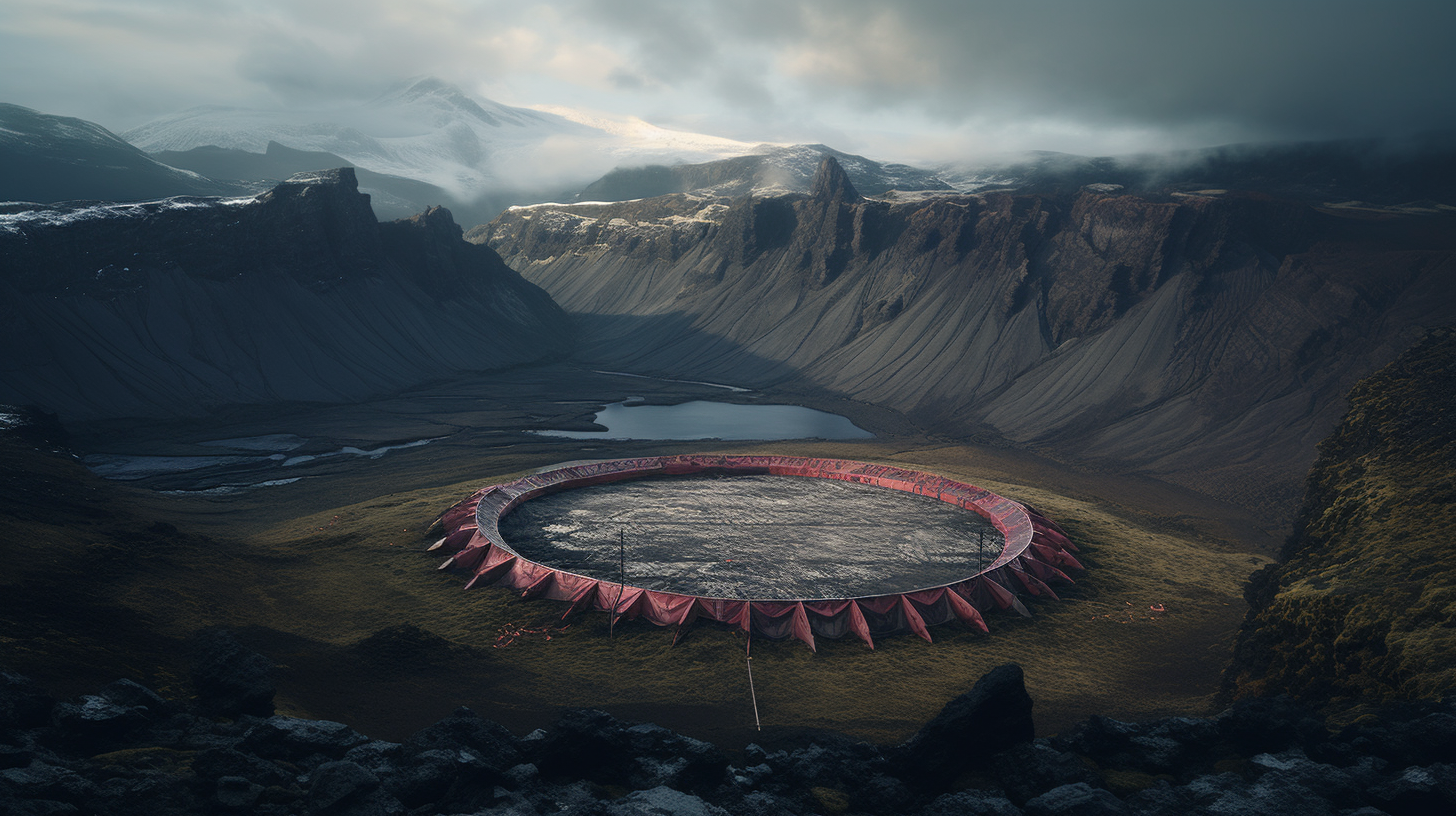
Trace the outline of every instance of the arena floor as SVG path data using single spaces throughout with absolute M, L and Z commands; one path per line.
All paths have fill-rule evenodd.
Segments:
M 528 501 L 500 520 L 500 531 L 511 547 L 528 560 L 562 570 L 614 582 L 623 580 L 620 562 L 625 561 L 626 584 L 669 592 L 738 599 L 827 599 L 896 593 L 951 583 L 974 575 L 1001 553 L 1004 537 L 982 516 L 930 497 L 842 481 L 788 476 L 741 475 L 635 480 L 568 490 Z

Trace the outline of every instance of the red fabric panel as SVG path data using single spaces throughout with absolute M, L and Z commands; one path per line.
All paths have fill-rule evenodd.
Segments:
M 474 571 L 487 557 L 493 547 L 490 541 L 476 531 L 470 539 L 468 544 L 455 554 L 450 563 L 451 567 L 467 571 Z
M 480 494 L 475 494 L 446 510 L 441 516 L 438 522 L 446 531 L 452 530 L 461 524 L 473 518 L 480 499 Z
M 851 632 L 848 608 L 854 602 L 847 600 L 832 600 L 830 601 L 814 601 L 804 602 L 808 622 L 812 633 L 816 638 L 821 637 L 832 639 L 838 639 Z
M 700 601 L 697 599 L 690 599 L 690 602 L 684 605 L 680 612 L 678 619 L 674 622 L 676 626 L 673 639 L 673 646 L 677 643 L 685 627 L 690 626 L 696 619 L 699 613 L 700 607 Z
M 546 592 L 555 582 L 554 580 L 557 573 L 551 570 L 545 570 L 540 573 L 538 577 L 521 589 L 521 598 L 534 598 L 539 596 Z
M 1010 575 L 1008 568 L 1003 567 L 981 577 L 986 579 L 985 585 L 989 591 L 997 593 L 999 598 L 1004 599 L 1010 606 L 1001 608 L 1011 608 L 1024 617 L 1030 617 L 1031 613 L 1021 602 L 1010 588 L 1012 586 L 1019 586 L 1020 582 Z
M 473 522 L 461 526 L 446 535 L 440 547 L 451 553 L 458 553 L 467 545 L 476 534 L 477 528 Z
M 597 589 L 600 585 L 595 580 L 587 579 L 591 582 L 577 588 L 575 596 L 562 600 L 568 600 L 572 603 L 560 617 L 564 618 L 579 610 L 592 609 L 596 603 L 597 597 Z
M 507 572 L 518 559 L 515 555 L 507 553 L 499 548 L 491 548 L 483 563 L 477 570 L 469 582 L 465 586 L 466 590 L 472 588 L 478 584 L 483 585 L 491 584 Z
M 912 626 L 906 619 L 901 606 L 899 596 L 891 595 L 857 599 L 856 604 L 862 614 L 870 632 L 879 635 L 890 635 L 912 631 Z
M 606 603 L 610 606 L 615 604 L 615 610 L 610 609 L 606 611 L 614 611 L 618 619 L 635 619 L 641 613 L 641 603 L 646 590 L 636 587 L 628 586 L 624 587 L 620 584 L 608 584 L 597 594 L 600 600 L 604 594 Z
M 572 601 L 579 597 L 586 586 L 596 580 L 587 577 L 565 572 L 555 571 L 551 582 L 539 596 L 547 599 L 561 601 Z
M 1027 553 L 1022 556 L 1021 565 L 1042 581 L 1050 581 L 1055 580 L 1070 583 L 1076 583 L 1064 573 L 1055 567 Z
M 1033 541 L 1030 552 L 1034 553 L 1039 560 L 1051 565 L 1064 566 L 1085 571 L 1077 560 L 1068 553 Z
M 813 651 L 817 652 L 817 649 L 803 602 L 794 603 L 793 614 L 793 623 L 792 628 L 794 637 L 803 642 Z
M 876 615 L 891 615 L 898 603 L 897 596 L 875 596 L 871 597 L 856 599 L 862 612 L 870 613 Z
M 1033 518 L 1032 526 L 1035 539 L 1057 548 L 1075 551 L 1076 549 L 1068 537 L 1043 525 Z
M 751 622 L 754 632 L 774 640 L 784 639 L 794 634 L 794 613 L 798 604 L 794 602 L 752 602 Z
M 900 609 L 907 623 L 911 630 L 928 642 L 933 642 L 929 632 L 923 620 L 907 596 L 897 596 L 899 603 Z
M 752 604 L 745 601 L 729 601 L 724 604 L 723 610 L 728 617 L 718 619 L 745 632 L 751 632 L 751 626 Z
M 848 604 L 848 612 L 851 631 L 861 638 L 869 648 L 874 649 L 874 643 L 867 622 L 857 601 L 850 600 Z
M 938 625 L 956 620 L 957 616 L 946 597 L 950 593 L 945 587 L 908 593 L 903 596 L 909 600 L 921 618 L 927 626 Z
M 698 604 L 699 614 L 707 617 L 712 620 L 733 625 L 739 628 L 744 628 L 740 625 L 740 619 L 744 613 L 745 602 L 725 599 L 707 598 L 698 598 Z
M 1059 553 L 1059 566 L 1071 568 L 1084 572 L 1086 571 L 1085 567 L 1074 557 L 1068 552 L 1063 551 Z
M 1010 608 L 1013 604 L 1014 598 L 1011 593 L 995 581 L 986 576 L 982 576 L 975 581 L 974 591 L 977 602 L 983 597 L 994 607 L 1002 610 Z
M 955 591 L 947 590 L 944 596 L 954 612 L 961 621 L 985 633 L 990 632 L 979 612 Z
M 695 605 L 693 596 L 647 590 L 641 602 L 641 615 L 653 623 L 660 626 L 672 625 L 682 618 L 685 610 L 689 610 Z
M 1031 595 L 1039 597 L 1049 597 L 1054 600 L 1059 600 L 1058 596 L 1042 581 L 1024 570 L 1015 569 L 1011 571 Z
M 1026 507 L 1027 512 L 1034 523 L 1056 532 L 1069 539 L 1065 529 L 1044 514 L 1030 507 Z

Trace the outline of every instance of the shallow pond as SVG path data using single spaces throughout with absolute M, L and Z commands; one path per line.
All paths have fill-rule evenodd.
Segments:
M 708 439 L 734 440 L 833 439 L 870 439 L 874 435 L 854 425 L 847 417 L 794 405 L 747 405 L 705 401 L 693 401 L 675 405 L 642 405 L 625 402 L 608 405 L 595 416 L 595 422 L 606 427 L 607 431 L 537 431 L 538 435 L 577 439 L 644 440 L 685 440 Z

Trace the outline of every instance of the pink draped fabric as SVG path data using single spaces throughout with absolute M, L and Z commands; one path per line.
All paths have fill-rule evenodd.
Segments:
M 472 573 L 466 588 L 488 585 L 509 587 L 525 598 L 545 598 L 568 603 L 565 615 L 594 608 L 622 619 L 640 619 L 675 628 L 674 644 L 688 626 L 702 618 L 723 623 L 749 634 L 776 639 L 794 637 L 816 650 L 816 636 L 836 639 L 852 633 L 873 649 L 873 637 L 911 632 L 931 642 L 929 627 L 956 621 L 986 633 L 983 611 L 1011 609 L 1029 615 L 1016 593 L 1057 599 L 1047 580 L 1071 582 L 1062 569 L 1084 569 L 1070 553 L 1076 549 L 1061 529 L 1036 511 L 985 490 L 938 476 L 890 466 L 840 460 L 769 456 L 684 456 L 638 458 L 565 466 L 483 489 L 445 511 L 440 518 L 446 536 L 436 545 L 452 555 L 441 567 Z M 996 559 L 977 574 L 948 585 L 879 596 L 832 599 L 751 600 L 704 597 L 645 589 L 567 572 L 521 558 L 499 535 L 498 520 L 516 506 L 539 495 L 580 486 L 660 475 L 687 475 L 711 471 L 803 476 L 844 480 L 935 497 L 983 516 L 1004 535 L 1006 544 Z

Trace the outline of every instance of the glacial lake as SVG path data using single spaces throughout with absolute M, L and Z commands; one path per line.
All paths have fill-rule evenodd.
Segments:
M 606 427 L 607 431 L 534 431 L 537 435 L 576 439 L 639 440 L 685 440 L 708 439 L 733 440 L 776 440 L 814 438 L 831 439 L 872 439 L 873 434 L 855 426 L 847 417 L 794 405 L 748 405 L 703 401 L 694 401 L 669 406 L 631 404 L 627 402 L 610 404 L 595 415 L 595 422 Z

